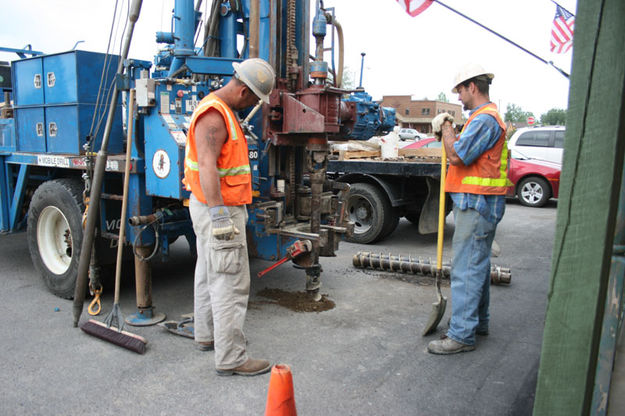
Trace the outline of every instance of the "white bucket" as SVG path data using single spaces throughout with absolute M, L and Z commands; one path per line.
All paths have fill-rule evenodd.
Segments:
M 399 136 L 394 132 L 392 132 L 387 135 L 381 138 L 380 139 L 381 155 L 382 159 L 393 159 L 398 157 L 399 144 Z

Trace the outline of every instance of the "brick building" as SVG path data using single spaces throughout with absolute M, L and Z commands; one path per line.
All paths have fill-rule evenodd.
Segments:
M 404 128 L 413 128 L 418 131 L 427 134 L 431 133 L 431 120 L 439 113 L 446 112 L 453 116 L 457 126 L 464 124 L 461 105 L 446 102 L 423 100 L 412 100 L 411 96 L 394 96 L 384 96 L 381 102 L 381 106 L 386 107 L 391 107 L 396 109 L 397 126 Z

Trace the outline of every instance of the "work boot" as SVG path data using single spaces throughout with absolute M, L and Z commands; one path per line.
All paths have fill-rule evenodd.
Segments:
M 221 376 L 237 375 L 248 376 L 252 376 L 262 374 L 268 372 L 271 368 L 271 364 L 266 360 L 262 360 L 249 358 L 246 362 L 239 366 L 235 368 L 231 369 L 216 369 L 217 374 Z
M 463 352 L 473 351 L 476 347 L 473 345 L 468 345 L 460 343 L 448 337 L 440 340 L 431 341 L 427 346 L 428 352 L 433 354 L 446 355 L 458 353 Z
M 201 351 L 213 351 L 214 349 L 214 341 L 209 341 L 205 342 L 196 342 L 197 346 L 197 348 Z

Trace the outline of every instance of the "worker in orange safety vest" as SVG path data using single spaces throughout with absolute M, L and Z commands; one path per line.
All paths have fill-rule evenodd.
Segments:
M 197 106 L 192 116 L 186 142 L 183 183 L 190 192 L 189 210 L 197 240 L 197 259 L 194 281 L 194 338 L 201 350 L 215 350 L 215 364 L 218 375 L 255 375 L 267 372 L 272 368 L 268 360 L 248 358 L 243 330 L 249 296 L 250 276 L 245 229 L 247 218 L 246 204 L 252 203 L 252 180 L 246 138 L 234 111 L 247 108 L 262 100 L 267 103 L 275 82 L 275 71 L 265 60 L 254 58 L 234 64 L 234 76 L 226 85 L 205 97 Z
M 454 81 L 452 92 L 456 93 L 470 115 L 460 134 L 456 137 L 453 117 L 446 113 L 439 114 L 432 121 L 433 131 L 443 142 L 450 166 L 445 182 L 445 190 L 454 202 L 453 208 L 455 225 L 452 247 L 454 255 L 452 263 L 451 280 L 452 315 L 447 333 L 443 338 L 429 343 L 428 352 L 435 354 L 451 354 L 475 350 L 476 335 L 484 336 L 489 333 L 490 256 L 497 225 L 504 215 L 506 188 L 511 185 L 507 177 L 508 153 L 506 142 L 506 127 L 494 104 L 489 99 L 489 87 L 494 76 L 477 64 L 469 64 L 460 71 Z

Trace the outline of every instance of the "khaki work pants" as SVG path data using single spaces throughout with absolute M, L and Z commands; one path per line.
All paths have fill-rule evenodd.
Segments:
M 228 206 L 231 218 L 240 232 L 234 240 L 224 241 L 215 239 L 211 234 L 212 226 L 208 206 L 200 202 L 191 194 L 189 207 L 194 230 L 197 238 L 197 260 L 194 281 L 194 332 L 196 342 L 207 342 L 214 339 L 215 351 L 215 365 L 217 369 L 231 369 L 239 366 L 247 361 L 246 344 L 243 328 L 246 315 L 250 284 L 250 273 L 245 230 L 247 219 L 247 211 L 245 206 Z

